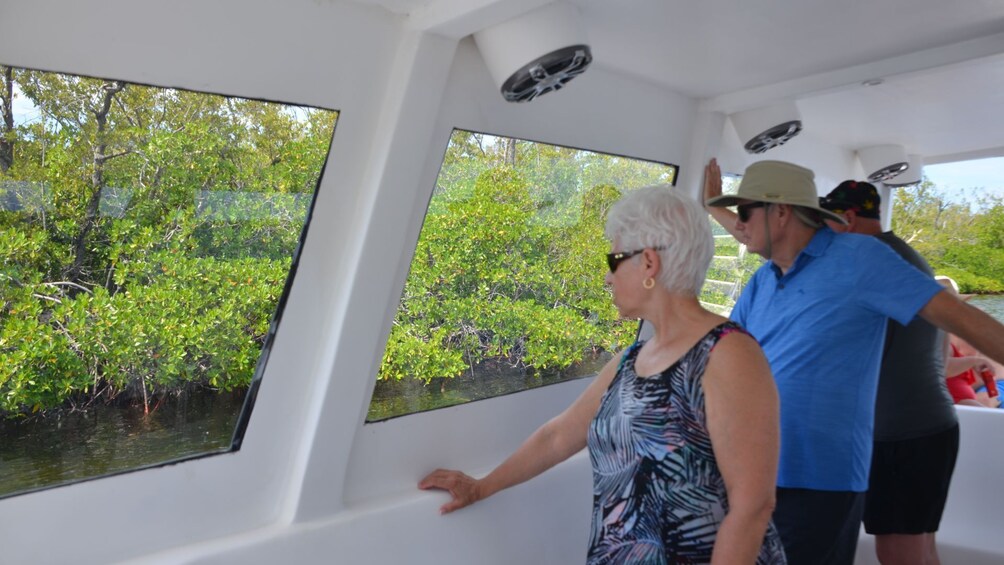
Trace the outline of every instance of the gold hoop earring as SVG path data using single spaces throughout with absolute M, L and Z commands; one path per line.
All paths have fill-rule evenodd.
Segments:
M 655 285 L 655 279 L 651 277 L 647 277 L 643 282 L 643 288 L 647 290 L 648 290 L 652 289 Z

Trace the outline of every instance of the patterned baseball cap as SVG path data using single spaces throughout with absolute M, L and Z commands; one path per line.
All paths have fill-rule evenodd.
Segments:
M 879 219 L 879 210 L 881 199 L 875 186 L 869 182 L 846 180 L 842 182 L 825 197 L 820 198 L 820 207 L 838 213 L 842 213 L 848 210 L 853 210 L 858 216 L 866 218 Z

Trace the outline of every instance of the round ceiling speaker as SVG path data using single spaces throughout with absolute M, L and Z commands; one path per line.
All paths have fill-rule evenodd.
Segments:
M 793 101 L 783 101 L 771 106 L 738 112 L 729 116 L 743 144 L 746 151 L 752 154 L 759 154 L 771 149 L 782 145 L 802 131 L 802 124 L 797 107 Z
M 474 38 L 488 69 L 505 99 L 511 102 L 525 102 L 552 91 L 558 90 L 587 69 L 592 61 L 592 53 L 586 41 L 577 10 L 574 6 L 563 3 L 553 3 L 475 33 Z
M 586 69 L 592 61 L 591 49 L 586 45 L 574 45 L 549 53 L 529 63 L 510 76 L 500 88 L 503 97 L 510 102 L 522 102 L 531 100 L 540 95 L 562 88 L 566 83 Z
M 908 156 L 908 168 L 894 178 L 882 183 L 891 188 L 905 188 L 915 186 L 921 182 L 924 163 L 921 156 L 912 154 Z
M 885 182 L 906 171 L 910 166 L 904 148 L 898 145 L 879 145 L 858 150 L 858 156 L 869 182 Z

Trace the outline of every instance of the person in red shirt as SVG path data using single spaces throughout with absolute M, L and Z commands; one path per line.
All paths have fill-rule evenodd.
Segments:
M 997 407 L 1000 403 L 999 397 L 995 394 L 989 395 L 985 401 L 978 399 L 975 388 L 983 384 L 987 380 L 994 384 L 995 372 L 993 366 L 970 345 L 959 337 L 952 334 L 946 334 L 945 359 L 946 382 L 949 391 L 956 404 L 968 405 L 982 407 Z M 935 279 L 953 293 L 959 295 L 957 283 L 948 276 L 939 276 Z M 995 386 L 987 392 L 996 392 Z

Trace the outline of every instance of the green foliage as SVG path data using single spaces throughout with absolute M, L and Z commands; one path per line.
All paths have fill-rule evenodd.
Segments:
M 606 267 L 602 259 L 611 244 L 602 236 L 606 212 L 621 194 L 618 187 L 634 187 L 671 181 L 675 170 L 666 166 L 549 145 L 456 131 L 451 139 L 418 244 L 378 377 L 382 382 L 414 378 L 425 381 L 475 374 L 481 364 L 501 365 L 535 373 L 565 369 L 599 353 L 618 350 L 632 338 L 636 324 L 620 320 L 604 286 Z
M 0 179 L 4 195 L 16 188 L 20 209 L 0 210 L 0 291 L 0 412 L 10 416 L 101 402 L 141 402 L 197 387 L 225 391 L 246 386 L 251 378 L 329 145 L 335 117 L 330 112 L 57 74 L 23 70 L 16 75 L 22 91 L 41 112 L 43 120 L 17 126 L 14 164 Z M 483 363 L 532 371 L 559 370 L 626 345 L 636 325 L 620 321 L 603 284 L 603 254 L 610 248 L 601 231 L 606 211 L 624 187 L 673 182 L 674 167 L 560 147 L 458 131 L 452 138 L 387 347 L 379 379 L 426 381 L 460 375 Z
M 937 273 L 952 277 L 959 285 L 962 293 L 1004 293 L 1004 205 L 999 198 L 984 198 L 976 210 L 967 201 L 951 202 L 935 185 L 925 179 L 917 189 L 895 190 L 893 229 L 928 260 Z
M 249 385 L 306 217 L 306 210 L 328 150 L 336 115 L 332 112 L 34 71 L 18 71 L 19 87 L 42 114 L 42 120 L 17 126 L 14 165 L 0 177 L 0 414 L 8 417 L 100 402 L 141 402 L 195 388 L 229 391 Z
M 948 266 L 941 266 L 936 270 L 937 274 L 951 277 L 959 286 L 961 294 L 976 294 L 999 293 L 1004 292 L 1004 285 L 1000 281 L 976 275 L 967 270 L 957 268 Z
M 470 198 L 448 202 L 441 211 L 427 216 L 378 378 L 385 379 L 455 377 L 486 359 L 503 360 L 511 366 L 538 369 L 563 368 L 582 360 L 586 351 L 614 348 L 626 336 L 603 288 L 601 256 L 606 245 L 594 213 L 582 215 L 594 219 L 575 230 L 550 228 L 537 221 L 537 209 L 526 182 L 512 169 L 506 166 L 487 169 L 476 179 Z M 608 187 L 595 187 L 593 201 L 607 204 L 617 194 Z M 597 258 L 595 262 L 583 261 L 583 256 Z
M 716 248 L 715 255 L 735 257 L 739 255 L 740 249 L 740 243 L 730 236 L 728 237 L 720 237 L 715 239 Z
M 1000 197 L 995 204 L 986 209 L 976 218 L 973 226 L 976 233 L 976 237 L 980 244 L 986 247 L 994 249 L 1004 249 L 1004 201 L 1004 197 Z
M 706 281 L 700 297 L 705 306 L 720 313 L 728 314 L 746 283 L 763 262 L 759 256 L 749 253 L 733 238 L 719 226 L 720 235 L 715 237 L 715 255 L 706 277 Z M 719 225 L 712 221 L 713 226 Z
M 0 407 L 9 413 L 57 407 L 64 402 L 92 402 L 100 397 L 111 401 L 125 391 L 132 397 L 143 396 L 142 386 L 148 394 L 168 394 L 192 383 L 226 391 L 249 384 L 289 262 L 186 258 L 162 252 L 144 263 L 145 271 L 134 270 L 121 291 L 114 294 L 99 286 L 91 293 L 80 293 L 71 299 L 49 298 L 58 302 L 48 310 L 36 298 L 46 285 L 37 285 L 33 294 L 22 293 L 8 306 L 0 335 Z

